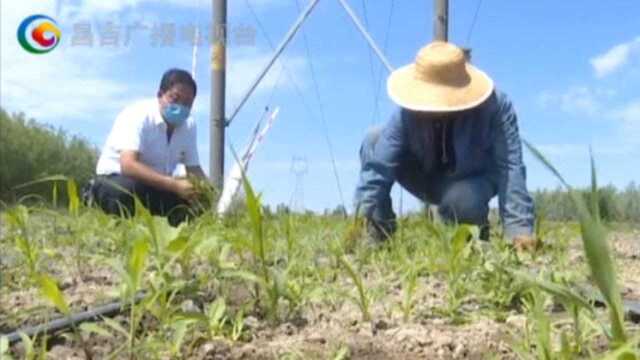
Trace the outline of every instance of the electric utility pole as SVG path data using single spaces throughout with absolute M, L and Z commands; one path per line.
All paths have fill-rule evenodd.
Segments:
M 227 34 L 227 0 L 212 0 L 213 10 L 213 42 L 211 58 L 211 67 L 212 75 L 210 107 L 211 111 L 210 134 L 210 176 L 214 186 L 220 191 L 223 185 L 224 177 L 225 130 L 226 124 L 225 110 L 226 78 L 226 56 Z
M 448 20 L 449 0 L 434 0 L 434 40 L 444 41 L 448 41 Z

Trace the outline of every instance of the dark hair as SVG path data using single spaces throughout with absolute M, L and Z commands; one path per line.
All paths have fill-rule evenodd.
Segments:
M 195 81 L 192 77 L 189 72 L 181 69 L 172 68 L 168 70 L 163 74 L 158 92 L 158 97 L 162 96 L 163 94 L 176 84 L 180 83 L 192 87 L 195 96 L 197 93 L 197 86 Z

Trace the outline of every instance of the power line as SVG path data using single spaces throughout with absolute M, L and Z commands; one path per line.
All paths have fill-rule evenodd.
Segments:
M 269 72 L 282 53 L 284 52 L 288 45 L 293 39 L 302 26 L 305 21 L 310 15 L 319 2 L 321 0 L 311 0 L 305 9 L 305 10 L 300 13 L 298 17 L 276 49 L 274 49 L 274 53 L 255 79 L 249 88 L 244 94 L 232 113 L 225 122 L 224 126 L 229 126 L 233 120 L 238 114 L 264 78 Z M 226 4 L 226 0 L 214 0 L 214 4 Z M 216 71 L 217 74 L 220 71 Z
M 475 13 L 465 42 L 465 46 L 468 46 L 471 38 L 472 33 L 474 29 L 477 19 L 482 3 L 482 0 L 478 0 L 478 5 L 477 5 Z
M 382 80 L 384 68 L 381 64 L 377 80 L 377 87 L 375 91 L 374 98 L 374 108 L 372 118 L 376 118 L 379 114 L 380 91 L 381 87 Z M 389 40 L 392 21 L 395 5 L 395 1 L 391 0 L 389 15 L 387 21 L 387 27 L 385 33 L 384 43 L 383 48 L 383 52 L 386 53 L 388 49 Z
M 281 62 L 279 70 L 278 71 L 278 75 L 276 78 L 276 80 L 273 85 L 267 103 L 267 107 L 271 105 L 273 101 L 273 99 L 275 95 L 276 90 L 281 80 L 281 78 L 284 72 L 284 66 Z
M 336 164 L 333 148 L 329 135 L 325 116 L 324 105 L 321 98 L 318 84 L 312 58 L 309 44 L 305 29 L 302 29 L 304 42 L 312 79 L 314 85 L 314 89 L 320 111 L 320 115 L 324 134 L 332 164 L 332 166 L 338 190 L 342 205 L 346 208 L 346 204 L 344 198 Z M 302 11 L 298 0 L 294 0 L 299 11 Z
M 341 201 L 343 205 L 346 208 L 335 161 L 332 145 L 328 136 L 328 132 L 325 119 L 324 118 L 324 112 L 320 98 L 314 72 L 312 72 L 312 78 L 316 87 L 316 94 L 320 105 L 323 128 L 331 159 Z M 306 101 L 300 88 L 283 60 L 280 60 L 282 65 L 282 70 L 286 73 L 302 103 L 309 116 L 314 119 L 316 118 L 313 112 Z M 267 31 L 254 9 L 249 0 L 244 1 L 257 24 L 261 32 L 271 49 L 276 49 Z M 303 32 L 305 39 L 305 43 L 307 46 L 307 54 L 311 60 L 308 49 L 308 45 L 306 41 L 306 34 L 303 28 Z M 296 0 L 296 4 L 299 10 L 301 8 Z
M 196 20 L 196 25 L 194 29 L 193 39 L 192 60 L 191 75 L 194 80 L 196 79 L 197 61 L 198 51 L 198 47 L 200 40 L 200 25 L 201 21 L 200 16 L 201 11 L 197 11 Z M 201 3 L 202 0 L 198 0 L 197 6 L 199 10 Z
M 368 46 L 366 46 L 369 61 L 370 69 L 370 73 L 372 89 L 372 94 L 374 97 L 374 109 L 375 107 L 375 96 L 377 88 L 377 82 L 375 76 L 375 70 L 373 60 L 373 56 L 371 48 Z M 366 0 L 362 0 L 361 2 L 363 10 L 363 16 L 366 28 L 369 29 L 368 13 L 366 5 Z M 372 115 L 371 122 L 373 126 L 375 120 Z
M 296 94 L 299 96 L 304 107 L 311 117 L 315 117 L 308 104 L 307 103 L 301 90 L 288 68 L 285 61 L 279 58 L 281 64 L 280 73 L 276 82 L 272 90 L 270 97 L 270 101 L 272 100 L 277 86 L 283 73 L 287 75 L 288 78 L 291 82 L 294 87 Z M 257 24 L 263 36 L 266 40 L 272 51 L 275 47 L 265 28 L 254 9 L 249 0 L 244 1 Z

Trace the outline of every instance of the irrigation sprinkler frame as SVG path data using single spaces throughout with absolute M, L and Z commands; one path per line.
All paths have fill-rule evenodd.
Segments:
M 249 88 L 246 91 L 239 102 L 225 122 L 225 127 L 228 127 L 237 115 L 270 70 L 276 61 L 296 34 L 306 20 L 310 15 L 320 0 L 311 0 L 310 2 L 291 27 L 279 45 L 270 59 L 260 72 Z M 355 13 L 345 0 L 338 0 L 358 30 L 363 36 L 369 45 L 390 73 L 394 70 L 388 60 L 367 30 L 363 25 Z

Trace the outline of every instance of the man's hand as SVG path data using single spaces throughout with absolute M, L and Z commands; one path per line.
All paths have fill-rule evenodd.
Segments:
M 538 246 L 538 242 L 536 238 L 532 236 L 528 235 L 518 235 L 513 238 L 513 244 L 514 248 L 518 251 L 535 251 Z
M 378 246 L 385 242 L 388 238 L 392 236 L 395 231 L 395 221 L 381 222 L 376 221 L 371 219 L 367 219 L 366 226 L 368 241 L 370 245 Z
M 192 200 L 195 195 L 195 191 L 194 187 L 189 180 L 185 179 L 174 179 L 174 191 L 177 195 L 183 199 L 188 200 Z
M 186 169 L 188 175 L 190 176 L 194 176 L 199 177 L 206 180 L 207 178 L 206 174 L 205 174 L 200 165 L 196 165 L 198 166 L 187 166 Z

